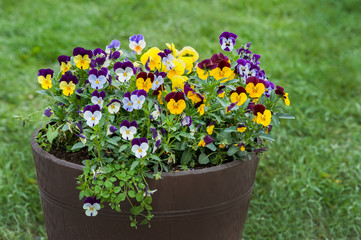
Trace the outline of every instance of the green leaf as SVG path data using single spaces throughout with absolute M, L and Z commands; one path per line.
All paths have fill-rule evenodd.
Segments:
M 198 159 L 198 162 L 201 164 L 208 164 L 209 163 L 209 159 L 207 155 L 205 153 L 201 153 Z
M 102 192 L 101 196 L 104 198 L 109 198 L 110 197 L 110 193 L 107 191 L 103 191 L 105 192 Z
M 47 139 L 50 143 L 51 145 L 53 141 L 57 136 L 59 132 L 58 131 L 60 127 L 60 125 L 58 128 L 54 129 L 50 126 L 52 125 L 48 125 L 48 129 L 46 135 Z
M 123 152 L 128 146 L 129 145 L 125 145 L 125 144 L 121 146 L 120 145 L 119 152 Z
M 193 137 L 190 133 L 184 132 L 179 132 L 179 136 L 180 135 L 186 138 L 191 139 L 195 139 L 194 136 Z
M 131 166 L 131 170 L 132 170 L 137 166 L 138 166 L 140 162 L 138 161 L 134 161 Z
M 136 197 L 134 196 L 136 195 L 134 190 L 131 190 L 127 192 L 128 196 L 132 198 Z
M 152 197 L 148 195 L 148 196 L 145 197 L 144 202 L 147 204 L 151 204 L 152 202 Z
M 143 194 L 142 194 L 138 192 L 136 195 L 136 200 L 139 202 L 141 202 L 144 198 Z
M 271 142 L 275 140 L 271 135 L 263 133 L 260 133 L 259 136 L 260 138 L 265 139 L 271 141 Z
M 118 194 L 118 195 L 115 200 L 116 202 L 117 203 L 118 203 L 125 200 L 126 198 L 126 193 L 123 192 L 123 193 Z
M 232 127 L 231 127 L 224 129 L 224 132 L 228 133 L 233 132 L 237 132 L 237 128 L 238 127 L 234 126 Z
M 152 155 L 149 157 L 157 161 L 161 161 L 161 159 L 156 155 Z
M 121 191 L 121 187 L 118 186 L 114 188 L 114 193 L 119 193 Z
M 106 140 L 107 142 L 115 146 L 118 146 L 118 144 L 116 140 L 117 139 L 110 138 Z
M 215 145 L 212 143 L 208 144 L 207 143 L 206 147 L 213 151 L 216 151 L 217 150 Z
M 106 188 L 110 188 L 114 185 L 109 181 L 107 180 L 104 185 L 105 185 Z
M 192 151 L 189 149 L 188 149 L 182 153 L 181 162 L 181 164 L 187 164 L 191 161 L 192 157 Z
M 296 118 L 292 115 L 287 113 L 277 113 L 275 114 L 279 117 L 277 118 L 284 119 L 294 119 Z
M 141 206 L 132 206 L 130 210 L 131 214 L 136 215 L 138 215 L 145 209 Z
M 74 144 L 71 149 L 72 151 L 80 149 L 84 147 L 86 145 L 81 142 L 77 142 L 79 143 Z
M 241 149 L 240 148 L 236 146 L 233 145 L 228 149 L 227 154 L 228 156 L 232 156 L 237 152 Z

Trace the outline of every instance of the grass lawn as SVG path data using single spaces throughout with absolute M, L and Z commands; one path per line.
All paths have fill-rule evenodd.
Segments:
M 303 0 L 237 1 L 233 0 L 211 1 L 153 1 L 118 1 L 104 0 L 100 1 L 0 0 L 0 64 L 1 68 L 0 113 L 0 239 L 47 239 L 42 214 L 30 144 L 30 136 L 46 119 L 41 117 L 46 103 L 35 91 L 40 89 L 37 79 L 38 68 L 56 68 L 58 55 L 71 55 L 73 48 L 79 46 L 89 49 L 104 47 L 113 39 L 121 40 L 123 48 L 128 45 L 128 36 L 142 32 L 148 45 L 156 45 L 162 48 L 166 42 L 174 42 L 178 48 L 189 45 L 198 50 L 201 59 L 208 58 L 214 53 L 221 51 L 218 41 L 219 34 L 226 30 L 238 34 L 237 43 L 253 42 L 251 50 L 261 55 L 262 66 L 271 80 L 285 87 L 291 99 L 290 113 L 296 116 L 296 120 L 282 122 L 281 126 L 272 130 L 276 141 L 261 160 L 257 174 L 255 187 L 244 232 L 244 239 L 361 239 L 361 233 L 361 59 L 361 43 L 361 4 L 356 0 Z M 14 115 L 30 118 L 30 122 L 23 127 L 23 120 L 17 120 Z

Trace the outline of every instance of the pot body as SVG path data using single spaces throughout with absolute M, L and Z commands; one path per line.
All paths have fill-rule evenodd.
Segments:
M 241 237 L 254 184 L 254 180 L 259 158 L 255 155 L 252 160 L 242 161 L 236 161 L 221 165 L 203 169 L 180 172 L 163 173 L 160 180 L 147 180 L 151 190 L 157 189 L 153 196 L 152 204 L 154 217 L 151 221 L 151 229 L 146 226 L 140 226 L 136 229 L 130 227 L 129 212 L 129 205 L 125 202 L 121 207 L 121 214 L 108 207 L 101 209 L 96 217 L 87 217 L 82 207 L 84 202 L 78 198 L 80 192 L 76 188 L 76 177 L 82 174 L 82 166 L 59 159 L 40 148 L 35 140 L 38 130 L 32 137 L 31 141 L 45 223 L 49 240 L 80 240 L 84 239 L 115 240 L 143 240 L 147 239 L 172 240 L 239 240 Z

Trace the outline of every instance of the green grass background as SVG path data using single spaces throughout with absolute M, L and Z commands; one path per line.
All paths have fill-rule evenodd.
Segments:
M 42 214 L 30 144 L 30 136 L 46 119 L 40 117 L 47 102 L 34 91 L 41 89 L 37 81 L 37 71 L 41 68 L 57 68 L 57 55 L 71 55 L 73 48 L 79 46 L 89 49 L 104 47 L 113 39 L 121 40 L 123 47 L 127 47 L 129 35 L 143 33 L 148 45 L 156 45 L 163 49 L 165 42 L 174 42 L 178 48 L 189 45 L 198 50 L 202 59 L 220 51 L 218 35 L 226 30 L 238 34 L 237 45 L 253 41 L 251 50 L 262 55 L 261 64 L 272 81 L 285 87 L 291 99 L 290 113 L 296 115 L 296 120 L 282 122 L 281 126 L 272 131 L 276 141 L 261 161 L 258 169 L 255 187 L 244 232 L 244 239 L 361 239 L 361 100 L 361 3 L 357 0 L 292 0 L 288 1 L 270 0 L 167 1 L 141 1 L 33 0 L 0 0 L 0 210 L 0 239 L 47 239 Z M 32 121 L 23 127 L 21 121 L 15 119 L 13 115 L 30 116 Z

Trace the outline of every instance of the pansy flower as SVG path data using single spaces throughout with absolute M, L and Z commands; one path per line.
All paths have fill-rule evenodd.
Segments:
M 129 112 L 133 111 L 133 104 L 131 100 L 131 94 L 132 93 L 128 92 L 126 93 L 125 93 L 122 100 L 123 104 L 123 108 Z
M 247 128 L 245 124 L 241 123 L 240 122 L 237 126 L 237 131 L 243 133 Z
M 223 89 L 227 86 L 219 86 L 217 90 L 217 93 L 218 97 L 223 98 L 224 98 L 225 92 Z
M 204 97 L 200 94 L 195 92 L 193 88 L 192 89 L 188 83 L 185 83 L 184 86 L 184 93 L 186 94 L 187 98 L 189 98 L 192 102 L 193 103 L 198 103 L 202 101 Z
M 98 124 L 102 116 L 101 111 L 101 110 L 98 104 L 94 104 L 96 105 L 88 105 L 84 108 L 84 112 L 83 117 L 86 119 L 87 123 L 88 126 L 93 127 Z
M 223 83 L 229 80 L 233 79 L 234 73 L 231 69 L 231 66 L 229 62 L 224 60 L 222 60 L 222 61 L 218 63 L 217 67 L 210 72 L 211 76 L 213 76 L 217 81 L 221 79 L 225 79 L 224 80 L 220 82 Z
M 199 55 L 197 51 L 193 48 L 189 46 L 185 46 L 180 52 L 179 50 L 179 56 L 181 59 L 186 58 L 190 58 L 194 64 L 194 62 L 195 62 L 199 59 Z
M 99 92 L 96 90 L 92 93 L 91 102 L 94 104 L 98 104 L 100 107 L 101 109 L 103 106 L 103 101 L 106 96 L 106 93 L 103 91 Z
M 210 60 L 211 60 L 212 63 L 217 65 L 221 62 L 223 61 L 230 62 L 230 59 L 222 53 L 221 52 L 217 54 L 213 54 Z
M 107 105 L 109 113 L 114 114 L 115 114 L 120 110 L 121 102 L 117 99 L 112 99 L 108 105 Z
M 284 88 L 279 86 L 276 86 L 275 94 L 282 96 L 284 101 L 287 106 L 291 105 L 290 104 L 290 101 L 288 95 L 289 94 L 284 92 Z
M 148 142 L 149 141 L 145 138 L 135 138 L 131 141 L 132 147 L 132 151 L 135 155 L 138 158 L 142 158 L 146 156 L 147 155 L 147 151 L 149 147 Z
M 215 140 L 208 135 L 204 137 L 198 144 L 198 146 L 200 146 L 204 147 L 209 144 L 215 141 Z
M 142 90 L 135 90 L 133 91 L 131 96 L 130 99 L 132 103 L 133 108 L 137 110 L 141 109 L 144 103 L 147 96 L 147 94 L 145 90 L 141 89 Z
M 138 34 L 138 35 L 131 36 L 129 39 L 129 48 L 134 51 L 139 55 L 141 54 L 142 50 L 146 47 L 146 43 L 142 34 Z
M 241 106 L 245 101 L 246 103 L 247 99 L 246 90 L 241 86 L 240 86 L 235 89 L 237 90 L 232 90 L 230 93 L 230 98 L 232 103 L 234 103 L 236 102 L 238 106 Z
M 166 90 L 165 89 L 164 84 L 160 85 L 153 93 L 154 96 L 157 96 L 157 99 L 160 104 L 163 104 L 162 97 L 162 91 Z
M 159 52 L 158 55 L 161 57 L 162 61 L 163 64 L 168 71 L 175 67 L 175 65 L 173 61 L 175 59 L 171 52 L 172 51 L 168 49 L 164 49 L 164 51 L 163 52 Z
M 237 102 L 234 102 L 232 103 L 228 106 L 227 107 L 225 112 L 226 114 L 230 112 L 237 104 Z
M 165 99 L 167 102 L 167 107 L 170 111 L 170 113 L 175 114 L 177 115 L 182 113 L 186 107 L 186 104 L 183 92 L 170 92 L 165 98 Z
M 256 117 L 256 122 L 259 124 L 261 124 L 266 127 L 270 124 L 272 115 L 270 110 L 266 110 L 265 108 L 266 107 L 261 104 L 256 104 L 253 109 L 253 112 Z
M 107 68 L 102 68 L 102 69 L 98 71 L 97 69 L 92 69 L 90 70 L 88 75 L 89 75 L 88 79 L 91 84 L 91 87 L 94 89 L 102 89 L 107 81 L 107 72 L 105 69 Z
M 215 125 L 214 126 L 215 122 L 213 121 L 211 122 L 207 125 L 207 126 L 206 130 L 209 135 L 211 135 L 213 132 Z
M 63 75 L 62 76 L 59 81 L 60 82 L 59 86 L 61 90 L 62 89 L 64 95 L 68 96 L 74 93 L 75 87 L 76 89 L 76 85 L 79 81 L 78 78 L 74 75 L 72 75 L 72 73 L 68 71 Z
M 175 76 L 180 76 L 184 74 L 186 67 L 186 65 L 184 61 L 180 59 L 173 59 L 174 67 L 169 70 L 167 74 L 167 77 L 171 79 Z
M 148 62 L 149 69 L 152 71 L 155 71 L 156 67 L 157 69 L 161 69 L 161 57 L 157 54 L 160 52 L 161 52 L 159 48 L 155 47 L 153 47 L 150 49 L 141 56 L 140 60 L 144 66 Z
M 246 150 L 245 145 L 245 144 L 246 143 L 242 142 L 238 144 L 235 144 L 236 147 L 239 147 L 242 152 Z
M 138 90 L 144 89 L 148 94 L 149 91 L 152 87 L 152 83 L 154 80 L 154 74 L 152 73 L 141 72 L 137 75 L 136 80 L 136 85 Z
M 172 91 L 176 91 L 177 89 L 182 90 L 184 89 L 185 83 L 188 79 L 188 77 L 184 76 L 180 76 L 176 75 L 171 79 L 172 85 Z
M 86 197 L 84 201 L 83 209 L 86 210 L 85 213 L 88 216 L 96 216 L 98 214 L 98 210 L 100 210 L 100 200 L 96 200 L 98 199 L 95 197 Z
M 111 127 L 110 125 L 107 131 L 107 135 L 110 135 L 116 132 L 118 129 L 117 127 L 111 125 Z
M 264 81 L 255 77 L 252 76 L 252 77 L 247 78 L 246 83 L 246 90 L 250 97 L 253 98 L 257 98 L 261 97 L 264 92 L 265 92 L 265 88 Z
M 159 117 L 161 113 L 161 109 L 159 105 L 155 102 L 154 101 L 155 107 L 156 110 L 154 111 L 150 114 L 151 118 L 151 119 L 155 119 L 155 120 Z
M 105 52 L 109 54 L 111 52 L 113 51 L 111 50 L 117 51 L 120 47 L 121 44 L 120 41 L 119 41 L 115 39 L 113 40 L 112 40 L 110 44 L 106 46 L 106 48 Z
M 95 58 L 95 62 L 98 66 L 102 66 L 104 63 L 107 57 L 107 53 L 102 49 L 100 48 L 96 48 L 93 52 L 93 54 Z
M 51 108 L 46 108 L 44 111 L 44 116 L 49 117 L 53 114 L 53 112 Z
M 157 90 L 161 84 L 162 85 L 164 82 L 164 78 L 166 77 L 166 73 L 164 72 L 159 72 L 157 69 L 154 73 L 154 81 L 152 83 L 152 90 Z
M 50 89 L 52 86 L 52 81 L 53 73 L 54 73 L 52 69 L 40 69 L 38 72 L 38 81 L 41 85 L 43 89 Z
M 62 55 L 58 57 L 58 61 L 60 65 L 60 69 L 61 69 L 63 76 L 65 73 L 65 72 L 69 71 L 71 67 L 70 56 Z
M 85 70 L 86 69 L 88 69 L 91 62 L 91 57 L 92 59 L 93 54 L 91 50 L 85 50 L 85 49 L 80 47 L 76 47 L 73 51 L 74 61 L 76 65 L 77 68 Z
M 181 121 L 181 126 L 185 126 L 189 127 L 192 123 L 192 118 L 190 116 L 186 116 L 182 118 Z
M 82 125 L 80 120 L 76 125 L 77 126 L 79 130 L 79 134 L 75 135 L 78 137 L 83 141 L 84 138 L 85 140 L 85 136 L 83 134 L 83 130 Z
M 197 64 L 197 71 L 198 77 L 202 79 L 202 80 L 206 80 L 208 78 L 210 70 L 215 69 L 217 66 L 217 64 L 212 62 L 211 59 L 205 59 Z
M 152 131 L 152 136 L 153 140 L 155 140 L 156 141 L 154 145 L 153 152 L 153 154 L 156 150 L 157 149 L 158 149 L 161 143 L 161 136 L 156 129 L 157 128 L 150 128 L 151 133 Z
M 265 95 L 268 99 L 269 98 L 273 89 L 275 89 L 275 86 L 273 82 L 265 80 L 264 82 L 265 88 Z
M 232 51 L 235 44 L 236 43 L 237 35 L 233 33 L 228 32 L 224 32 L 219 36 L 219 40 L 222 50 L 227 51 Z
M 136 69 L 131 61 L 126 61 L 124 62 L 116 62 L 113 67 L 114 71 L 117 75 L 117 79 L 121 82 L 128 82 L 132 76 L 134 76 L 136 73 Z
M 120 124 L 120 128 L 119 131 L 122 135 L 123 139 L 130 140 L 132 140 L 134 137 L 134 133 L 135 135 L 138 127 L 138 126 L 136 121 L 128 122 L 130 121 L 125 120 Z

